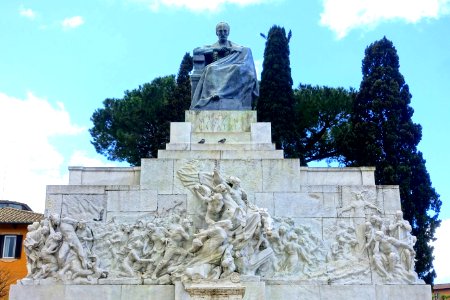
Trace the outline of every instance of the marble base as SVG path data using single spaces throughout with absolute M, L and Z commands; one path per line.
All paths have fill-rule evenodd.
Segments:
M 131 299 L 162 300 L 227 299 L 269 300 L 324 300 L 328 299 L 341 300 L 361 299 L 374 300 L 396 300 L 400 299 L 417 300 L 431 300 L 431 287 L 427 285 L 328 285 L 270 284 L 262 282 L 242 282 L 240 287 L 233 287 L 205 286 L 201 284 L 193 285 L 183 288 L 179 284 L 177 289 L 174 285 L 63 285 L 59 284 L 51 285 L 24 285 L 20 284 L 12 285 L 10 289 L 10 300 L 27 300 L 31 299 L 40 300 L 52 300 L 71 299 L 96 300 L 100 299 L 109 300 L 127 300 Z M 213 298 L 216 296 L 222 296 L 230 298 Z M 225 291 L 232 294 L 223 295 Z M 241 298 L 231 298 L 236 296 Z

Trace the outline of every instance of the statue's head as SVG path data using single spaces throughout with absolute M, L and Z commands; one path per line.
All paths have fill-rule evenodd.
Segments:
M 228 38 L 230 31 L 230 27 L 227 23 L 223 22 L 221 22 L 216 25 L 216 34 L 218 37 L 220 42 L 226 42 Z

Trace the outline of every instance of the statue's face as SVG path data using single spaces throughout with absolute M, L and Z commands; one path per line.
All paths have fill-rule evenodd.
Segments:
M 228 40 L 227 39 L 229 34 L 229 28 L 228 28 L 225 26 L 219 26 L 216 30 L 216 34 L 218 37 L 220 42 L 224 42 Z

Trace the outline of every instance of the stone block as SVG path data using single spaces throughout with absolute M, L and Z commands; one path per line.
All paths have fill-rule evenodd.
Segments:
M 190 144 L 191 142 L 191 130 L 192 128 L 191 123 L 187 122 L 171 122 L 170 125 L 170 143 L 173 144 Z
M 223 144 L 219 143 L 215 142 L 216 143 L 194 144 L 191 145 L 191 151 L 212 151 L 216 150 L 223 151 L 231 150 L 248 151 L 274 151 L 275 149 L 274 144 L 270 143 L 259 144 L 245 143 L 241 142 L 237 143 L 228 142 L 228 140 Z
M 122 287 L 119 285 L 66 285 L 65 287 L 64 298 L 60 299 L 71 300 L 90 299 L 94 300 L 101 299 L 110 300 L 114 300 L 121 299 L 121 291 Z
M 301 184 L 304 185 L 374 185 L 374 174 L 375 169 L 371 167 L 351 168 L 350 167 L 344 168 L 311 167 L 301 167 L 301 175 L 302 173 Z
M 222 175 L 227 176 L 233 176 L 238 177 L 241 181 L 241 186 L 245 191 L 261 192 L 263 191 L 262 184 L 263 174 L 263 170 L 261 160 L 251 160 L 238 159 L 234 160 L 225 160 L 220 162 L 220 171 Z M 209 170 L 212 172 L 213 168 Z
M 46 189 L 47 194 L 104 194 L 105 192 L 105 185 L 48 185 Z
M 335 217 L 334 210 L 330 209 L 324 209 L 324 202 L 323 193 L 274 193 L 275 213 L 276 216 L 287 217 Z
M 250 130 L 251 123 L 256 123 L 256 111 L 227 111 L 223 110 L 217 111 L 206 111 L 190 110 L 185 112 L 185 122 L 192 122 L 192 132 L 249 132 Z
M 321 299 L 334 299 L 338 300 L 351 299 L 356 299 L 379 300 L 376 297 L 375 289 L 373 285 L 321 285 L 319 287 Z M 406 298 L 400 297 L 399 299 L 410 299 Z
M 267 192 L 296 192 L 300 191 L 300 161 L 297 159 L 263 159 L 262 162 L 262 168 L 263 186 L 262 191 Z
M 75 219 L 92 220 L 100 218 L 100 214 L 106 210 L 106 194 L 63 194 L 62 200 L 61 211 L 61 216 L 74 218 Z
M 426 300 L 431 299 L 431 289 L 430 285 L 375 285 L 376 297 L 377 300 L 395 300 L 399 299 L 418 300 Z
M 156 211 L 154 212 L 107 212 L 106 215 L 106 222 L 113 220 L 118 223 L 123 223 L 134 224 L 137 220 L 141 220 L 152 219 L 155 215 L 156 217 Z
M 205 139 L 205 145 L 213 145 L 218 144 L 218 141 L 224 138 L 226 139 L 226 143 L 223 145 L 230 144 L 245 143 L 249 144 L 253 142 L 251 142 L 251 137 L 249 132 L 193 132 L 191 135 L 191 140 L 193 145 L 198 144 L 201 139 Z
M 120 191 L 107 191 L 107 212 L 153 212 L 157 210 L 157 190 L 148 190 L 144 189 L 142 190 Z
M 175 194 L 171 195 L 159 194 L 157 198 L 158 208 L 157 206 L 158 214 L 159 215 L 166 215 L 172 212 L 187 211 L 187 194 Z
M 124 285 L 122 287 L 121 300 L 175 300 L 175 287 L 172 285 L 142 285 L 134 286 Z
M 258 123 L 252 123 L 251 126 L 251 141 L 254 143 L 272 143 L 271 128 L 271 123 L 269 122 L 260 122 Z
M 399 187 L 397 186 L 389 186 L 385 185 L 383 186 L 377 186 L 377 190 L 382 199 L 382 202 L 385 214 L 395 214 L 396 210 L 401 210 L 401 205 Z
M 166 144 L 166 150 L 186 151 L 189 151 L 191 146 L 191 144 L 177 144 L 169 143 L 171 144 Z
M 265 283 L 263 282 L 250 281 L 246 282 L 241 282 L 241 283 L 245 288 L 245 293 L 243 299 L 248 300 L 264 300 L 266 299 L 265 294 Z M 272 298 L 267 298 L 270 299 Z
M 165 150 L 158 150 L 158 159 L 161 160 L 167 160 L 165 161 L 171 160 L 186 159 L 190 160 L 195 159 L 212 159 L 219 160 L 221 157 L 221 151 L 217 150 L 190 151 Z
M 157 190 L 159 194 L 172 194 L 173 190 L 173 181 L 174 173 L 173 164 L 174 164 L 172 159 L 142 159 L 141 164 L 141 176 L 140 183 L 141 187 L 154 190 Z
M 64 299 L 64 285 L 59 284 L 55 285 L 45 286 L 47 285 L 22 285 L 16 284 L 10 286 L 10 290 L 9 297 L 10 300 L 26 300 L 30 299 L 37 300 L 57 300 Z
M 45 212 L 45 216 L 49 216 L 51 214 L 59 214 L 61 213 L 62 205 L 62 194 L 48 194 L 46 195 Z
M 266 208 L 271 215 L 272 216 L 276 215 L 275 214 L 275 213 L 274 193 L 254 193 L 254 204 L 261 208 Z
M 321 298 L 320 293 L 320 285 L 296 285 L 290 284 L 288 285 L 266 285 L 266 299 L 275 300 L 283 300 L 287 299 L 292 300 L 316 300 L 327 299 L 325 298 Z M 332 297 L 331 299 L 336 299 L 336 297 Z
M 84 185 L 134 185 L 139 184 L 140 171 L 140 167 L 69 167 L 69 184 Z M 75 179 L 70 179 L 72 171 L 78 174 L 72 177 Z M 81 181 L 79 174 L 81 171 Z
M 244 160 L 248 160 L 252 159 L 256 160 L 265 159 L 283 159 L 284 155 L 284 154 L 283 150 L 258 150 L 250 151 L 228 150 L 223 150 L 225 151 L 221 151 L 221 159 L 228 160 L 235 159 Z

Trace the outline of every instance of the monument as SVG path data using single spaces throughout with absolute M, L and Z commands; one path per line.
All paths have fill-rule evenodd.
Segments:
M 47 187 L 45 220 L 30 226 L 24 242 L 28 260 L 28 276 L 11 287 L 10 299 L 66 299 L 156 299 L 161 300 L 218 299 L 391 299 L 429 299 L 432 291 L 414 272 L 414 237 L 409 223 L 402 218 L 398 186 L 376 186 L 374 178 L 374 168 L 318 168 L 300 167 L 299 159 L 283 159 L 283 150 L 276 150 L 271 138 L 271 124 L 257 122 L 256 112 L 248 109 L 247 104 L 257 89 L 253 83 L 243 82 L 245 86 L 253 86 L 244 93 L 232 93 L 225 97 L 221 93 L 203 92 L 208 81 L 217 74 L 221 79 L 219 85 L 240 84 L 223 81 L 213 67 L 205 66 L 199 82 L 193 81 L 193 106 L 185 115 L 185 122 L 171 122 L 170 141 L 154 160 L 143 158 L 140 167 L 117 168 L 105 167 L 91 168 L 70 166 L 69 185 Z M 228 34 L 227 26 L 218 24 L 219 41 Z M 230 51 L 216 62 L 235 54 L 239 57 L 244 51 L 233 52 L 234 44 Z M 208 94 L 214 97 L 197 98 L 201 94 Z

